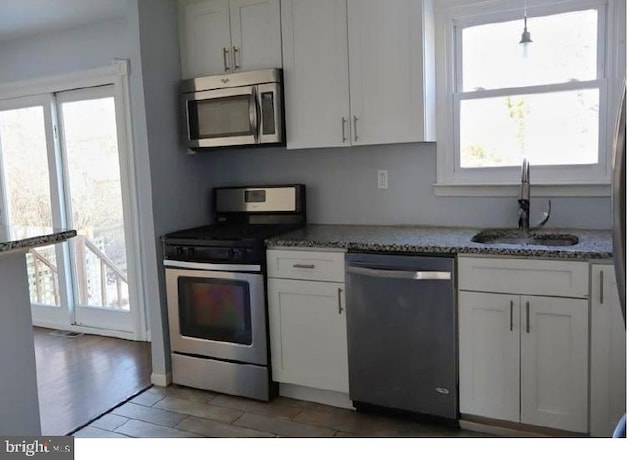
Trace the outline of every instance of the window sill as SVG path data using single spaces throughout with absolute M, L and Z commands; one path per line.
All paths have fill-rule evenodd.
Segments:
M 504 184 L 451 184 L 437 183 L 433 185 L 435 196 L 459 196 L 482 197 L 513 197 L 518 196 L 520 188 L 520 183 Z M 530 191 L 532 197 L 609 197 L 611 194 L 611 186 L 609 183 L 597 184 L 535 184 L 531 184 Z

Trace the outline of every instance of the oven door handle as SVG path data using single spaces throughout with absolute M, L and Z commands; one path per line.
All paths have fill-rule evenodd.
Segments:
M 164 260 L 163 265 L 167 268 L 192 269 L 197 270 L 229 271 L 232 272 L 254 272 L 258 273 L 261 272 L 261 265 L 239 264 L 217 264 L 198 262 L 193 262 L 170 260 Z

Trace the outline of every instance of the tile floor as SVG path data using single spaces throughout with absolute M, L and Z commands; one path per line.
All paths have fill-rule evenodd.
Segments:
M 190 437 L 404 437 L 484 437 L 484 434 L 395 417 L 353 411 L 314 403 L 279 397 L 268 403 L 177 386 L 165 387 L 152 387 L 74 433 L 76 437 L 94 438 L 153 437 L 169 438 Z

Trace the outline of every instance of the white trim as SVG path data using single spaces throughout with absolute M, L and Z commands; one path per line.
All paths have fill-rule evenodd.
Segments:
M 133 128 L 129 84 L 129 60 L 113 60 L 116 67 L 115 92 L 116 113 L 120 116 L 116 117 L 118 133 L 118 147 L 120 154 L 121 177 L 125 207 L 125 222 L 126 234 L 132 237 L 126 239 L 126 247 L 129 285 L 130 304 L 135 314 L 133 321 L 134 332 L 138 341 L 147 337 L 146 330 L 147 326 L 145 313 L 147 308 L 143 294 L 143 272 L 142 263 L 143 257 L 141 241 L 145 237 L 142 233 L 139 219 L 140 209 L 137 190 L 135 153 L 133 137 Z
M 517 197 L 520 189 L 520 183 L 516 184 L 433 184 L 434 190 L 436 196 L 461 196 L 484 197 Z M 611 194 L 611 184 L 536 184 L 531 187 L 531 197 L 609 197 Z
M 116 84 L 116 80 L 120 79 L 128 74 L 128 65 L 126 60 L 116 59 L 111 65 L 72 73 L 8 83 L 0 85 L 0 100 L 24 97 L 84 88 L 95 86 L 100 86 L 110 84 Z
M 150 377 L 150 382 L 154 385 L 159 386 L 166 387 L 172 384 L 172 376 L 171 371 L 167 373 L 152 373 Z
M 511 20 L 522 15 L 523 2 L 514 0 L 437 0 L 436 5 L 437 119 L 437 183 L 433 185 L 437 196 L 510 196 L 510 185 L 519 175 L 519 167 L 483 168 L 460 168 L 457 141 L 459 130 L 459 108 L 461 100 L 512 94 L 530 94 L 584 88 L 597 88 L 600 93 L 600 115 L 598 149 L 598 163 L 593 165 L 532 166 L 532 194 L 540 196 L 610 196 L 604 184 L 609 182 L 611 171 L 609 147 L 612 130 L 610 117 L 612 101 L 618 92 L 618 82 L 624 74 L 625 57 L 623 52 L 625 47 L 624 30 L 620 25 L 624 25 L 625 15 L 623 2 L 612 0 L 528 0 L 527 12 L 530 17 L 590 9 L 598 9 L 598 64 L 596 80 L 546 85 L 461 92 L 461 73 L 456 71 L 461 65 L 460 39 L 462 27 L 478 24 Z M 541 190 L 535 191 L 541 181 L 544 185 Z

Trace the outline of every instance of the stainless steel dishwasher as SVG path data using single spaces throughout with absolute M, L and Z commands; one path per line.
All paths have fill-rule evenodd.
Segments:
M 457 318 L 454 299 L 454 258 L 425 256 L 348 253 L 346 257 L 346 291 L 350 397 L 357 408 L 371 405 L 456 420 L 458 416 L 457 365 Z

